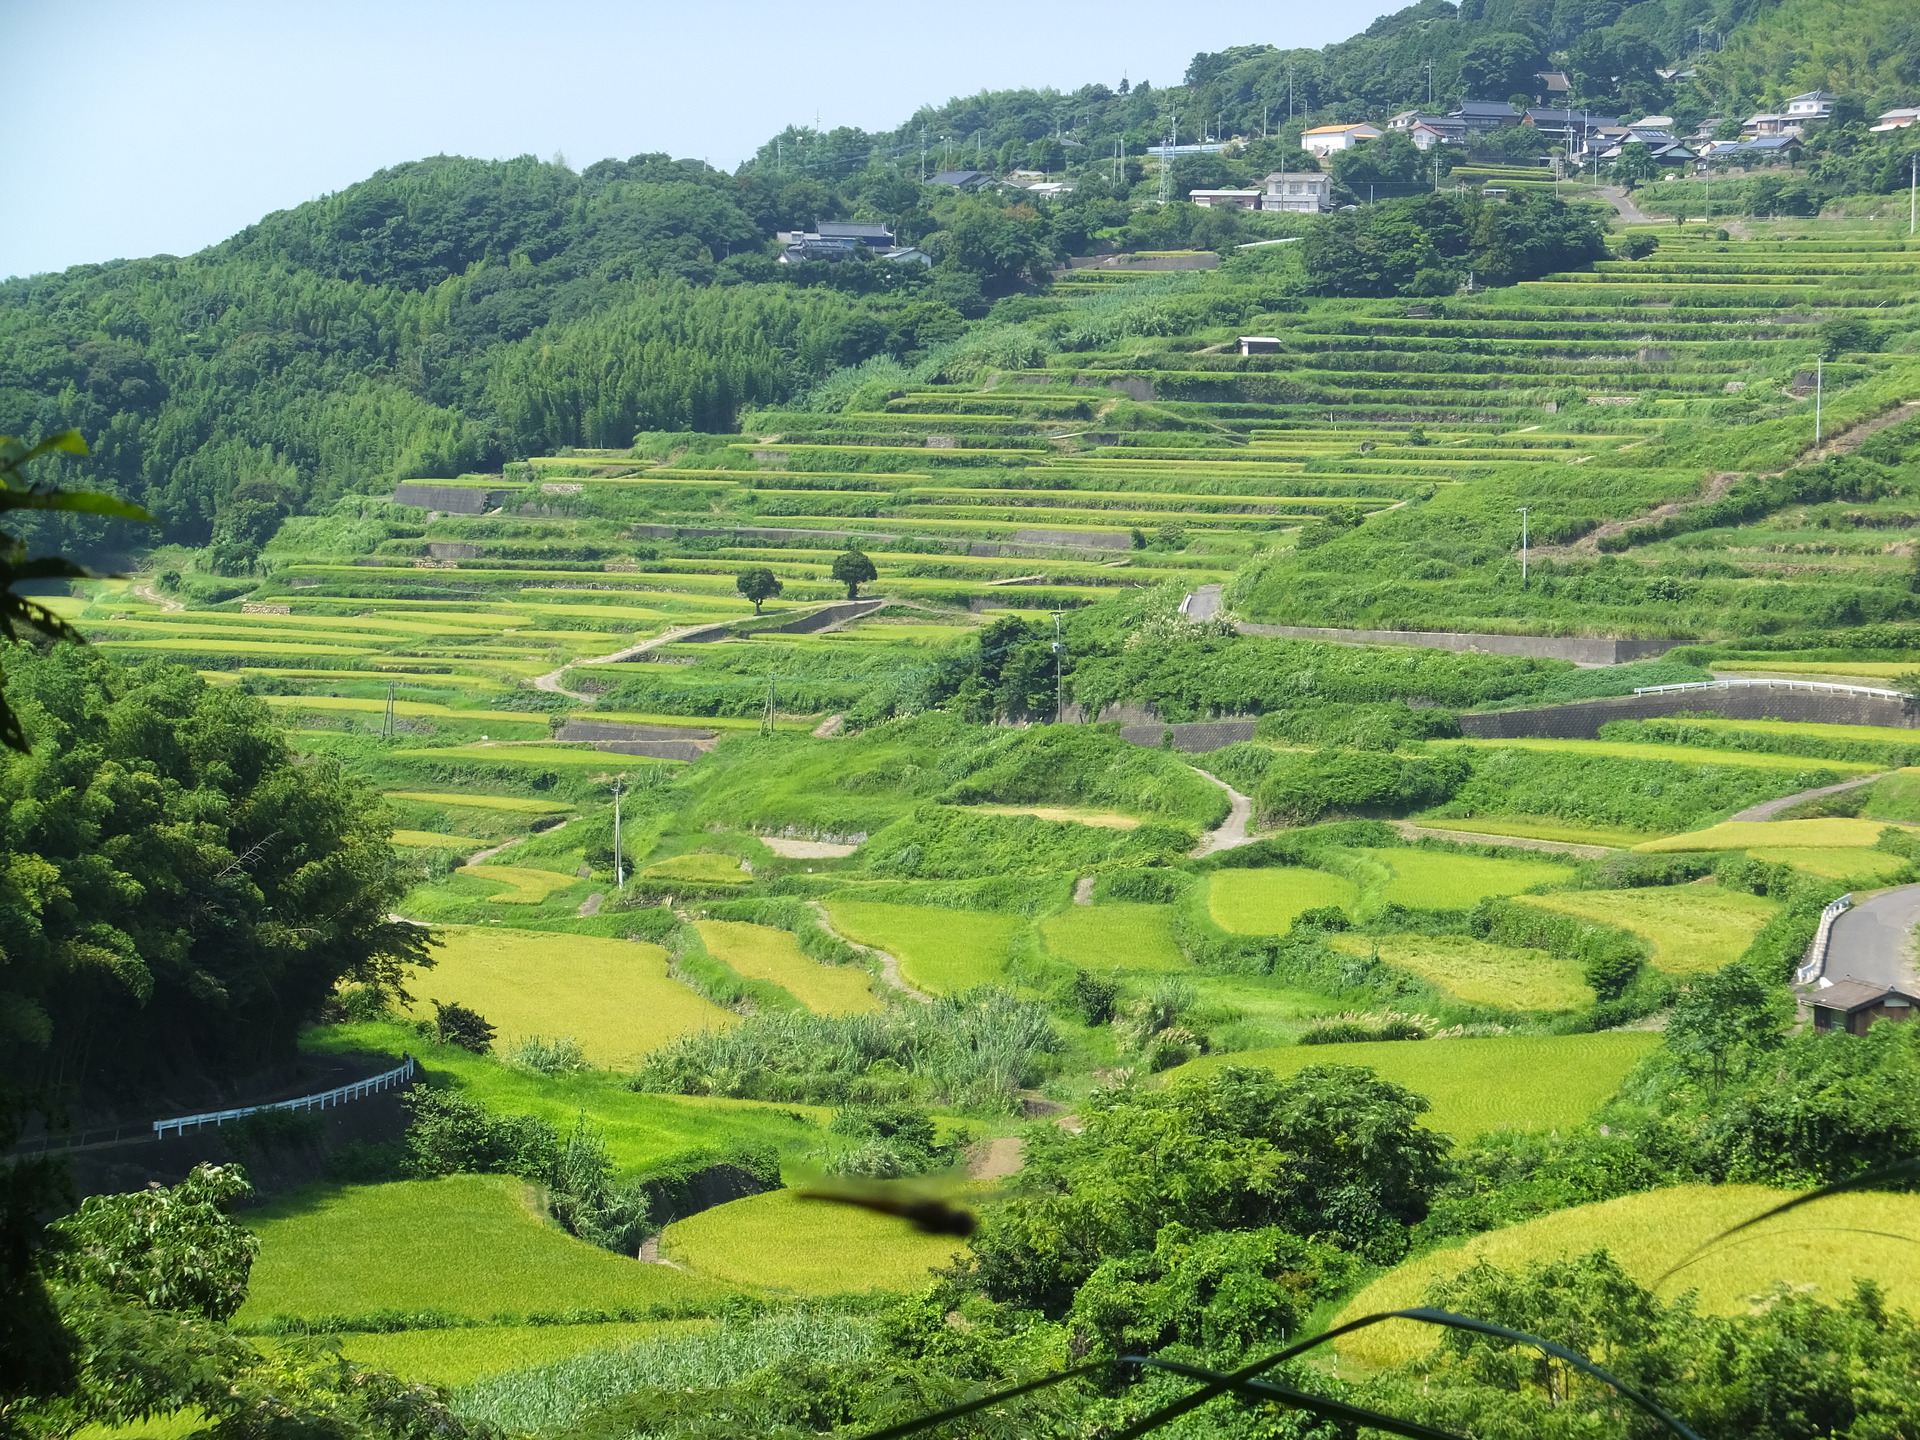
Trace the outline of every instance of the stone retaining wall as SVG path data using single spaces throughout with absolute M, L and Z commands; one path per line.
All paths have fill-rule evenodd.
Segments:
M 1520 710 L 1458 716 L 1463 734 L 1476 738 L 1598 738 L 1600 726 L 1614 720 L 1663 718 L 1684 712 L 1742 720 L 1776 720 L 1916 729 L 1916 717 L 1907 713 L 1902 701 L 1871 696 L 1756 685 L 1722 690 L 1695 690 L 1620 697 Z
M 1602 666 L 1654 658 L 1687 641 L 1676 640 L 1608 639 L 1385 630 L 1347 629 L 1242 623 L 1237 628 L 1244 634 L 1360 645 L 1396 644 L 1455 651 L 1569 660 L 1584 666 Z
M 423 482 L 408 482 L 398 486 L 390 498 L 393 503 L 420 507 L 448 514 L 480 514 L 492 507 L 490 502 L 495 492 L 483 487 L 435 484 Z

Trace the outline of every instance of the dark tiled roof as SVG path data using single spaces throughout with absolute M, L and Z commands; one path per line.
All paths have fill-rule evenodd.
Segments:
M 1838 980 L 1827 986 L 1803 992 L 1808 1003 L 1818 1007 L 1850 1014 L 1881 1002 L 1890 996 L 1920 1005 L 1920 998 L 1883 984 L 1863 981 L 1849 977 Z

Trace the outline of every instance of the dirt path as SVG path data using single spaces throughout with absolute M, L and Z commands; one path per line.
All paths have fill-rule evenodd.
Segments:
M 670 627 L 660 635 L 643 642 L 603 656 L 581 658 L 568 662 L 555 670 L 534 678 L 532 683 L 536 689 L 585 701 L 592 701 L 595 696 L 567 688 L 563 682 L 563 677 L 570 668 L 581 665 L 596 665 L 620 662 L 691 633 L 716 627 L 709 625 Z
M 1535 547 L 1531 553 L 1536 560 L 1562 560 L 1597 555 L 1602 540 L 1641 526 L 1680 514 L 1722 498 L 1736 481 L 1745 477 L 1739 472 L 1716 472 L 1699 495 L 1661 505 L 1631 518 L 1606 522 L 1568 545 Z M 1837 432 L 1803 451 L 1794 468 L 1854 452 L 1872 435 L 1920 414 L 1920 400 L 1910 400 Z M 1765 472 L 1768 479 L 1787 472 Z
M 909 998 L 924 1004 L 931 1004 L 933 997 L 919 990 L 904 980 L 897 958 L 888 952 L 853 941 L 835 930 L 823 905 L 817 901 L 809 901 L 810 908 L 814 911 L 817 921 L 829 935 L 863 954 L 871 955 L 878 961 L 884 982 Z
M 1092 905 L 1095 876 L 1080 877 L 1076 882 L 1073 899 L 1076 905 Z
M 1598 859 L 1617 852 L 1612 847 L 1523 837 L 1450 830 L 1417 825 L 1412 822 L 1402 820 L 1389 822 L 1403 837 L 1410 840 L 1431 838 L 1460 843 L 1483 844 L 1565 854 L 1585 859 Z
M 1783 811 L 1803 801 L 1850 790 L 1882 778 L 1890 772 L 1876 772 L 1833 785 L 1811 789 L 1757 804 L 1729 817 L 1729 821 L 1754 822 L 1771 821 Z
M 149 581 L 129 585 L 129 593 L 139 598 L 157 605 L 165 612 L 179 612 L 185 609 L 184 602 L 160 594 Z
M 500 844 L 476 853 L 465 863 L 469 865 L 478 865 L 508 849 L 523 843 L 534 837 L 533 832 L 507 840 Z M 552 834 L 567 824 L 569 820 L 564 819 L 536 833 L 540 835 Z
M 1200 843 L 1190 854 L 1191 859 L 1250 844 L 1256 837 L 1248 833 L 1253 811 L 1252 800 L 1212 775 L 1196 769 L 1195 774 L 1226 791 L 1230 801 L 1230 814 L 1219 827 L 1202 838 Z
M 1023 1164 L 1023 1140 L 1019 1137 L 1000 1137 L 988 1141 L 976 1148 L 969 1159 L 966 1172 L 970 1179 L 993 1179 L 1004 1178 L 1017 1172 Z

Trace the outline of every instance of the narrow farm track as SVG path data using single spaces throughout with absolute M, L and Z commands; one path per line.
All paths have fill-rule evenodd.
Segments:
M 562 681 L 566 672 L 574 666 L 608 664 L 626 660 L 694 632 L 716 628 L 711 625 L 670 627 L 660 635 L 643 642 L 603 656 L 582 658 L 570 661 L 553 671 L 534 678 L 532 682 L 536 689 L 588 702 L 596 698 L 592 695 L 567 688 Z
M 1730 821 L 1752 822 L 1771 821 L 1784 810 L 1804 801 L 1857 788 L 1882 778 L 1890 772 L 1875 772 L 1832 785 L 1815 788 L 1756 804 L 1729 817 Z
M 160 594 L 149 581 L 129 585 L 129 593 L 141 599 L 157 605 L 163 612 L 181 612 L 186 608 L 183 601 Z
M 1625 187 L 1605 186 L 1597 188 L 1599 196 L 1613 206 L 1623 222 L 1630 224 L 1653 224 L 1658 222 L 1643 212 L 1634 204 L 1629 191 Z
M 526 842 L 535 836 L 531 833 L 512 838 L 500 844 L 476 853 L 465 862 L 469 865 L 478 865 L 510 848 Z M 553 834 L 568 823 L 565 818 L 555 824 L 537 833 L 541 835 Z
M 1600 542 L 1640 526 L 1666 519 L 1721 499 L 1735 482 L 1745 477 L 1739 472 L 1716 472 L 1699 495 L 1665 504 L 1629 518 L 1606 522 L 1568 545 L 1535 547 L 1532 552 L 1536 560 L 1561 560 L 1598 555 Z M 1854 452 L 1873 435 L 1920 413 L 1920 400 L 1909 400 L 1838 432 L 1802 453 L 1799 465 L 1807 465 Z M 1802 566 L 1796 569 L 1816 569 L 1824 567 Z M 1769 478 L 1786 472 L 1768 472 Z
M 1226 792 L 1230 800 L 1230 813 L 1226 820 L 1217 828 L 1202 838 L 1200 844 L 1189 854 L 1192 859 L 1250 844 L 1256 837 L 1248 833 L 1253 811 L 1252 800 L 1212 775 L 1196 769 L 1195 773 Z
M 822 928 L 831 936 L 859 952 L 873 956 L 878 961 L 884 982 L 908 998 L 924 1004 L 932 1004 L 933 997 L 906 982 L 901 972 L 897 958 L 888 952 L 853 941 L 835 930 L 823 905 L 816 900 L 808 902 Z
M 1483 844 L 1569 855 L 1587 859 L 1600 859 L 1617 852 L 1611 847 L 1548 840 L 1529 837 L 1488 834 L 1422 826 L 1403 820 L 1390 822 L 1403 837 L 1410 840 L 1429 838 L 1459 843 Z

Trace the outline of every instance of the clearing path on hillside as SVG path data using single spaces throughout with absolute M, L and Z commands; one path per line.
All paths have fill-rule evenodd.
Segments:
M 536 689 L 590 702 L 597 697 L 567 688 L 562 680 L 568 669 L 578 665 L 597 665 L 621 662 L 692 633 L 717 628 L 713 623 L 687 626 L 672 626 L 651 639 L 603 656 L 579 658 L 568 662 L 555 670 L 534 678 L 532 682 Z
M 1880 779 L 1890 772 L 1876 772 L 1831 785 L 1814 788 L 1757 804 L 1730 816 L 1729 821 L 1751 822 L 1770 821 L 1782 812 L 1800 802 L 1850 790 Z
M 1248 833 L 1253 813 L 1253 801 L 1217 778 L 1203 771 L 1196 770 L 1195 774 L 1226 791 L 1230 801 L 1230 814 L 1218 828 L 1201 838 L 1200 844 L 1190 853 L 1190 858 L 1201 858 L 1207 855 L 1249 844 L 1256 838 Z
M 819 901 L 808 901 L 818 923 L 827 934 L 859 952 L 873 956 L 879 964 L 883 981 L 909 998 L 930 1005 L 933 997 L 915 987 L 904 979 L 897 957 L 886 951 L 854 941 L 836 930 L 825 907 Z

